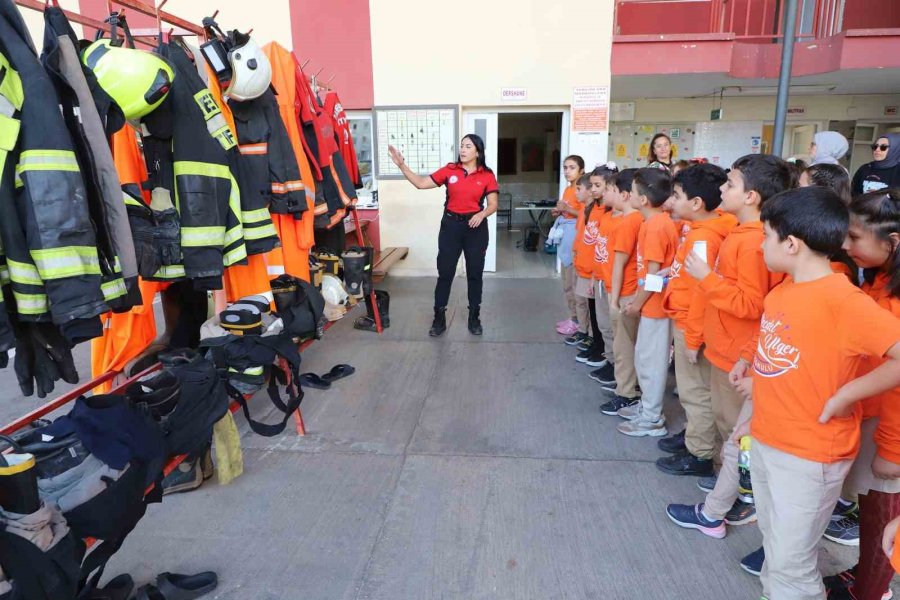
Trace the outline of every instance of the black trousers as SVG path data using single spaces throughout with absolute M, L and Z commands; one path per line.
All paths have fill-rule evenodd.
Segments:
M 467 221 L 463 221 L 445 215 L 442 220 L 438 241 L 438 255 L 437 259 L 438 279 L 435 291 L 435 308 L 445 308 L 449 301 L 451 287 L 460 255 L 464 254 L 468 283 L 468 300 L 470 308 L 481 306 L 483 285 L 482 280 L 486 253 L 489 242 L 489 233 L 486 218 L 478 228 L 470 228 Z

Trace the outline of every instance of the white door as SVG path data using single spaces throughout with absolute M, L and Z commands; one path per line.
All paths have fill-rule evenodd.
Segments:
M 465 116 L 465 131 L 460 134 L 460 138 L 469 133 L 475 133 L 485 141 L 485 163 L 497 173 L 497 165 L 498 125 L 498 113 L 471 113 L 467 112 Z M 490 238 L 485 263 L 485 272 L 496 272 L 496 240 L 497 232 L 496 228 L 497 218 L 496 214 L 488 218 L 488 226 Z
M 812 159 L 809 156 L 809 148 L 814 138 L 817 127 L 811 124 L 809 125 L 800 125 L 794 126 L 790 134 L 790 151 L 787 156 L 798 157 L 802 157 L 806 160 Z

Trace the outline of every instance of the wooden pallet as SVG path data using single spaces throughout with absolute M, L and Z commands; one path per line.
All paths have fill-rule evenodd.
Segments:
M 409 248 L 405 247 L 391 247 L 375 253 L 373 271 L 373 281 L 382 281 L 392 267 L 401 260 L 405 259 L 409 252 Z

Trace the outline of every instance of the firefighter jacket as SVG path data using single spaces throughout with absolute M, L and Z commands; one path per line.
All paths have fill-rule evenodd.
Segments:
M 103 278 L 102 289 L 106 300 L 114 312 L 124 312 L 142 301 L 136 280 L 138 276 L 134 244 L 118 177 L 103 122 L 94 103 L 94 97 L 105 95 L 91 71 L 82 65 L 76 49 L 77 39 L 61 9 L 50 6 L 45 9 L 45 35 L 42 61 L 59 97 L 61 111 L 75 146 L 76 155 L 85 184 L 91 220 L 95 227 L 100 268 Z
M 11 0 L 0 0 L 0 51 L 9 62 L 9 70 L 17 72 L 21 82 L 21 107 L 16 112 L 21 125 L 18 143 L 11 156 L 15 164 L 14 191 L 11 198 L 5 196 L 0 204 L 0 228 L 16 311 L 19 320 L 42 321 L 50 320 L 63 327 L 75 327 L 83 320 L 90 320 L 109 310 L 101 289 L 101 272 L 97 250 L 97 241 L 87 205 L 86 192 L 75 150 L 59 109 L 59 101 L 53 86 L 38 60 L 23 20 Z
M 219 107 L 202 81 L 188 55 L 176 42 L 161 44 L 157 52 L 172 65 L 175 75 L 169 95 L 159 107 L 142 120 L 144 152 L 148 170 L 148 185 L 153 194 L 163 191 L 171 194 L 180 220 L 182 265 L 162 267 L 154 280 L 172 280 L 187 277 L 195 280 L 195 289 L 221 289 L 224 267 L 244 262 L 247 256 L 240 217 L 240 192 L 229 166 L 228 151 L 234 151 L 237 144 Z
M 19 137 L 20 124 L 16 116 L 21 110 L 24 97 L 20 79 L 17 72 L 12 69 L 4 55 L 0 52 L 0 206 L 14 204 L 14 183 L 15 163 L 12 155 Z M 2 238 L 0 238 L 0 287 L 2 291 L 0 295 L 0 355 L 5 355 L 5 352 L 15 345 L 15 340 L 4 300 L 5 294 L 9 292 L 10 277 L 2 245 Z
M 252 219 L 248 219 L 247 214 L 257 210 L 262 218 L 262 208 L 273 213 L 294 215 L 298 220 L 307 209 L 305 189 L 290 140 L 280 116 L 274 94 L 271 90 L 256 99 L 243 102 L 229 100 L 229 106 L 234 117 L 241 157 L 239 173 L 244 214 L 245 240 L 256 236 L 248 232 L 252 227 Z

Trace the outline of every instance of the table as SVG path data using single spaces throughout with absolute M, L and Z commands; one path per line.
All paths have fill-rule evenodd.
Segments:
M 556 206 L 518 206 L 513 210 L 520 211 L 528 211 L 534 225 L 540 232 L 542 236 L 546 238 L 549 233 L 550 227 L 545 217 L 551 213 L 549 212 L 555 210 Z

